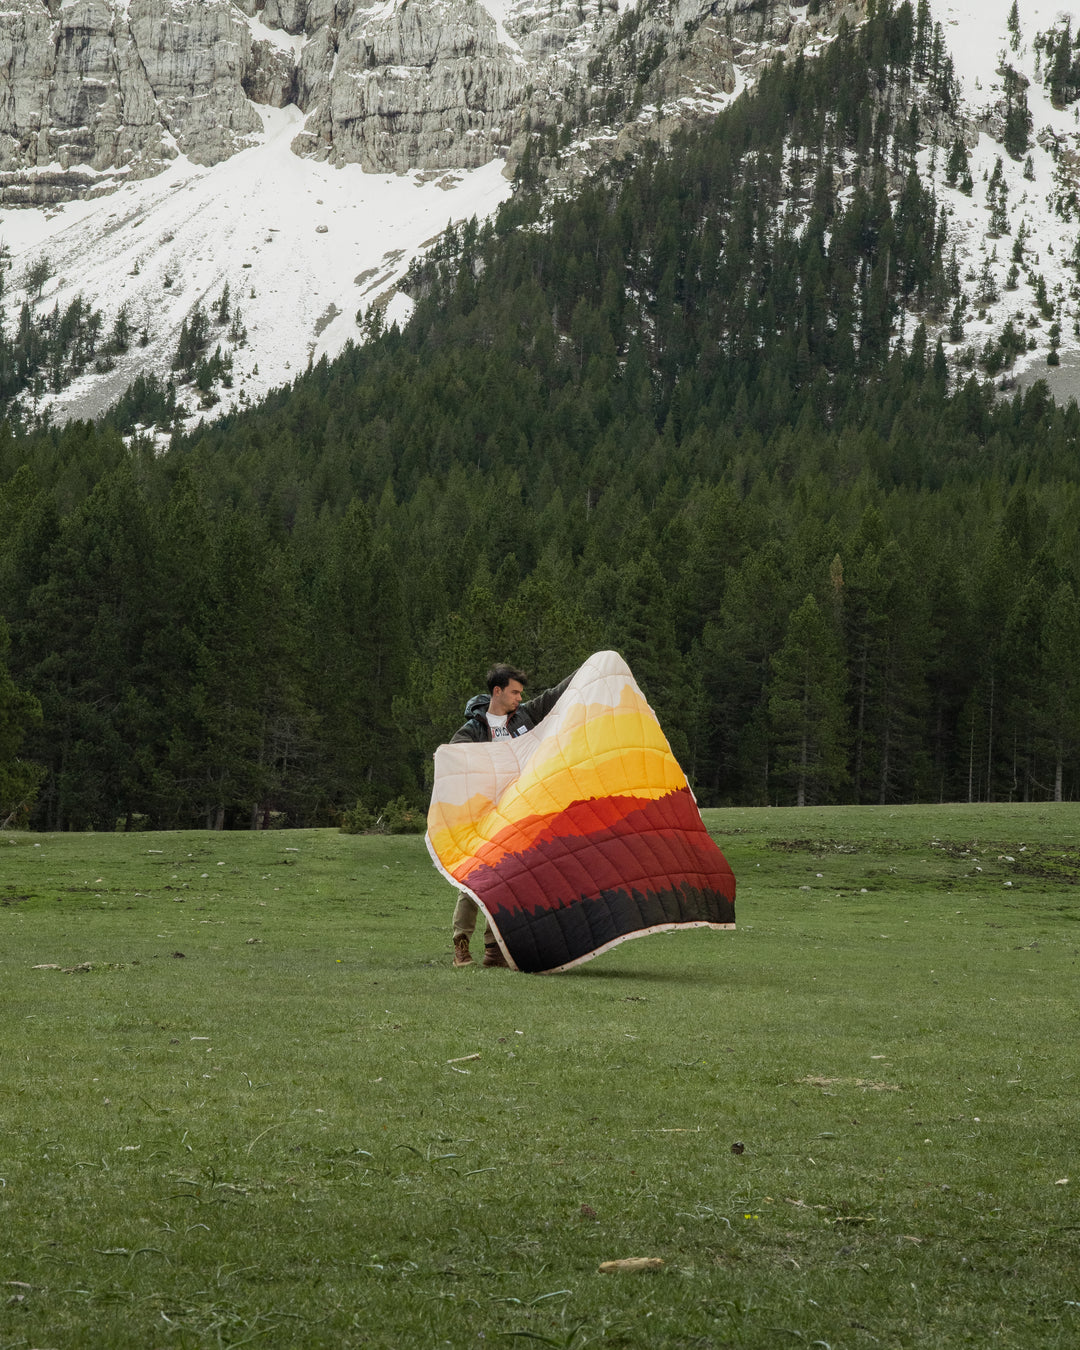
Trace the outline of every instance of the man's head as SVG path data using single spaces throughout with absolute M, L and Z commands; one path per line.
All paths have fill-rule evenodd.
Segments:
M 515 713 L 520 703 L 526 679 L 524 672 L 507 664 L 497 664 L 488 671 L 486 683 L 492 698 L 487 711 L 496 716 Z

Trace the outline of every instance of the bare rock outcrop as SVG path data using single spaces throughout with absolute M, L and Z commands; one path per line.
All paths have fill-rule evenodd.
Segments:
M 132 0 L 128 21 L 130 34 L 156 101 L 162 121 L 181 151 L 196 163 L 213 164 L 236 152 L 251 134 L 262 130 L 261 118 L 244 93 L 241 82 L 251 62 L 251 29 L 226 0 Z
M 496 22 L 485 8 L 471 0 L 436 0 L 428 4 L 400 3 L 373 20 L 366 9 L 357 6 L 339 35 L 332 70 L 323 81 L 307 82 L 317 101 L 294 148 L 340 163 L 355 162 L 372 171 L 479 166 L 493 158 L 504 145 L 504 127 L 521 101 L 529 70 L 525 61 L 500 42 Z
M 129 8 L 103 0 L 75 0 L 51 12 L 41 0 L 12 0 L 0 17 L 0 200 L 7 202 L 46 202 L 111 185 L 122 177 L 143 177 L 157 172 L 180 151 L 197 163 L 212 164 L 236 152 L 263 123 L 244 90 L 243 81 L 252 64 L 252 42 L 247 24 L 226 0 L 133 0 Z M 68 179 L 72 190 L 64 192 L 64 175 L 73 170 Z
M 719 97 L 750 81 L 777 49 L 796 54 L 810 46 L 843 9 L 857 14 L 861 0 L 826 0 L 814 10 L 783 0 L 642 0 L 633 8 L 623 0 L 539 4 L 532 0 L 488 7 L 482 0 L 173 0 L 9 0 L 0 16 L 0 203 L 45 202 L 107 190 L 122 179 L 154 174 L 179 153 L 198 164 L 214 164 L 243 148 L 263 129 L 259 106 L 297 104 L 306 121 L 293 146 L 296 153 L 384 172 L 473 167 L 502 156 L 512 173 L 541 131 L 550 137 L 570 125 L 592 128 L 567 169 L 554 142 L 538 154 L 544 176 L 585 172 L 595 161 L 644 137 L 662 137 L 687 117 L 713 115 Z

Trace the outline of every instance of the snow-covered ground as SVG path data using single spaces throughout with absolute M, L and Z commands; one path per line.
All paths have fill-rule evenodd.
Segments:
M 181 324 L 198 301 L 208 311 L 226 286 L 247 330 L 247 344 L 235 352 L 234 389 L 224 391 L 221 407 L 257 398 L 291 379 L 312 358 L 338 353 L 350 337 L 358 338 L 357 313 L 386 295 L 414 257 L 453 221 L 489 216 L 511 192 L 499 161 L 476 170 L 396 176 L 365 174 L 358 166 L 334 167 L 293 155 L 289 145 L 304 120 L 297 109 L 260 108 L 266 130 L 260 143 L 209 169 L 179 158 L 163 173 L 93 200 L 72 202 L 48 210 L 0 209 L 0 237 L 13 259 L 7 293 L 8 314 L 22 299 L 17 290 L 33 262 L 47 256 L 53 273 L 37 305 L 64 309 L 78 293 L 104 313 L 106 335 L 121 304 L 126 304 L 133 329 L 149 328 L 150 347 L 133 346 L 109 377 L 86 375 L 52 402 L 54 420 L 96 415 L 122 393 L 140 369 L 167 374 Z M 388 321 L 405 319 L 410 301 L 394 292 L 386 310 Z
M 1033 124 L 1030 154 L 1034 178 L 1025 178 L 1024 163 L 1011 160 L 999 143 L 983 131 L 970 157 L 974 191 L 970 197 L 944 183 L 947 148 L 933 157 L 925 152 L 919 161 L 926 177 L 933 177 L 937 196 L 947 209 L 967 291 L 989 255 L 1001 296 L 986 308 L 985 318 L 966 321 L 964 339 L 952 351 L 972 345 L 978 350 L 1010 320 L 1036 344 L 1014 371 L 1023 382 L 1045 376 L 1059 398 L 1080 395 L 1080 337 L 1076 332 L 1080 295 L 1076 269 L 1069 262 L 1080 236 L 1080 221 L 1063 219 L 1053 206 L 1057 165 L 1051 154 L 1037 139 L 1046 129 L 1080 149 L 1080 103 L 1061 110 L 1053 108 L 1043 78 L 1043 67 L 1036 73 L 1035 37 L 1069 20 L 1075 39 L 1080 11 L 1044 0 L 1018 0 L 1021 39 L 1016 47 L 1006 25 L 1013 0 L 929 0 L 934 20 L 941 23 L 962 89 L 967 112 L 977 117 L 1003 98 L 1002 64 L 1007 63 L 1030 80 L 1026 93 Z M 1029 236 L 1025 254 L 1034 277 L 1043 276 L 1049 299 L 1062 302 L 1060 368 L 1047 367 L 1049 321 L 1039 315 L 1032 286 L 1021 271 L 1016 290 L 1005 290 L 1016 234 L 1023 222 Z M 999 157 L 1008 192 L 1009 233 L 995 239 L 988 236 L 990 212 L 986 187 Z
M 941 23 L 957 74 L 968 98 L 978 99 L 980 86 L 985 87 L 995 71 L 1002 53 L 1008 52 L 1009 59 L 1016 65 L 1016 53 L 1011 52 L 1006 24 L 1013 0 L 930 0 L 930 7 L 934 20 Z M 1031 59 L 1031 42 L 1037 32 L 1045 32 L 1070 13 L 1067 6 L 1047 0 L 1017 0 L 1022 42 Z M 1075 37 L 1076 12 L 1071 15 Z

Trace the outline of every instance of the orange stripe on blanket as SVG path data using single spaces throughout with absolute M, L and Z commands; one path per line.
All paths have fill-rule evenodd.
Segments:
M 562 729 L 551 742 L 542 744 L 515 782 L 494 802 L 484 794 L 475 794 L 461 805 L 434 798 L 429 813 L 429 837 L 443 864 L 454 874 L 461 860 L 476 857 L 482 848 L 490 849 L 496 840 L 500 849 L 520 853 L 553 820 L 577 801 L 655 800 L 686 785 L 686 780 L 654 717 L 644 718 L 636 706 L 625 709 L 604 708 L 600 715 Z
M 479 846 L 474 856 L 465 860 L 459 868 L 453 869 L 453 875 L 463 881 L 480 866 L 496 868 L 504 857 L 522 855 L 539 845 L 559 839 L 588 838 L 597 833 L 611 830 L 628 817 L 648 804 L 648 798 L 621 796 L 575 802 L 555 816 L 533 817 L 514 824 Z

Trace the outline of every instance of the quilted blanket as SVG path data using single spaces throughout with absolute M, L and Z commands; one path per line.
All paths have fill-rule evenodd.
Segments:
M 436 866 L 450 882 L 475 897 L 511 966 L 530 973 L 566 970 L 630 938 L 683 927 L 734 928 L 735 877 L 722 853 L 706 831 L 690 788 L 653 713 L 620 655 L 609 651 L 595 654 L 581 666 L 549 715 L 527 735 L 493 742 L 444 745 L 436 750 L 434 788 L 428 815 L 427 845 Z

